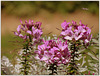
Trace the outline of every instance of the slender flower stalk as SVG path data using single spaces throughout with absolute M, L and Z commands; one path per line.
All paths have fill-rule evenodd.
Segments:
M 28 75 L 29 71 L 28 70 L 30 67 L 28 61 L 29 63 L 28 59 L 29 55 L 28 49 L 29 51 L 29 47 L 28 43 L 24 46 L 23 50 L 24 49 L 22 57 L 22 62 L 23 66 L 21 72 L 22 73 L 25 75 Z
M 58 67 L 56 63 L 53 63 L 52 65 L 51 63 L 48 70 L 51 70 L 51 73 L 48 75 L 56 75 L 57 73 L 57 67 Z
M 18 36 L 24 40 L 25 42 L 23 45 L 23 52 L 21 58 L 22 62 L 20 63 L 24 66 L 21 68 L 21 73 L 25 75 L 28 75 L 29 73 L 30 67 L 30 63 L 29 59 L 32 51 L 30 50 L 32 50 L 31 46 L 34 45 L 32 46 L 36 45 L 36 44 L 41 42 L 41 39 L 40 38 L 43 32 L 42 33 L 41 24 L 43 23 L 39 22 L 34 23 L 32 19 L 32 22 L 30 19 L 29 22 L 27 21 L 26 20 L 24 25 L 20 19 L 21 25 L 18 26 L 17 30 L 18 31 L 13 33 L 17 36 Z M 33 43 L 33 44 L 30 43 L 34 42 Z
M 76 63 L 77 60 L 75 60 L 75 57 L 79 58 L 78 57 L 79 54 L 77 53 L 78 51 L 78 47 L 76 46 L 76 42 L 73 42 L 71 45 L 70 49 L 71 51 L 71 61 L 69 62 L 69 66 L 67 68 L 67 75 L 75 75 L 79 74 L 78 71 L 78 67 Z
M 71 43 L 70 49 L 71 51 L 71 60 L 68 67 L 67 68 L 67 74 L 70 75 L 75 75 L 79 74 L 78 71 L 78 67 L 76 63 L 77 60 L 75 60 L 75 57 L 79 58 L 78 57 L 79 53 L 78 55 L 79 46 L 78 48 L 79 45 L 83 45 L 87 47 L 89 45 L 89 41 L 90 42 L 92 37 L 91 30 L 89 27 L 86 26 L 88 25 L 82 24 L 81 20 L 78 25 L 75 21 L 72 21 L 72 25 L 69 21 L 68 24 L 65 20 L 61 25 L 62 27 L 62 31 L 60 37 L 61 35 L 64 40 L 68 40 L 69 43 Z

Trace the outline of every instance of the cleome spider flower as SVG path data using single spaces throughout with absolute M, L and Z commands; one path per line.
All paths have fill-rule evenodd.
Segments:
M 56 40 L 51 40 L 45 41 L 43 40 L 44 43 L 42 45 L 38 45 L 38 50 L 37 50 L 34 52 L 38 55 L 34 58 L 41 60 L 39 61 L 43 61 L 47 63 L 48 64 L 55 64 L 56 62 L 57 65 L 62 64 L 67 64 L 70 60 L 70 53 L 68 49 L 67 41 L 65 42 L 63 42 L 58 39 Z
M 92 37 L 91 30 L 89 27 L 86 26 L 88 25 L 82 24 L 81 20 L 78 25 L 75 21 L 72 21 L 72 23 L 68 22 L 68 24 L 65 20 L 61 25 L 62 29 L 61 36 L 63 36 L 63 39 L 68 40 L 75 40 L 75 41 L 79 40 L 83 40 L 84 43 L 87 44 L 89 43 Z
M 40 38 L 43 32 L 42 33 L 41 24 L 43 23 L 39 22 L 34 23 L 32 19 L 32 22 L 30 19 L 29 22 L 27 21 L 26 20 L 24 25 L 20 19 L 21 25 L 20 24 L 17 28 L 17 32 L 14 32 L 15 35 L 18 36 L 23 39 L 26 40 L 30 38 L 29 35 L 31 35 L 33 41 L 38 41 Z M 23 34 L 22 35 L 22 33 L 23 33 Z

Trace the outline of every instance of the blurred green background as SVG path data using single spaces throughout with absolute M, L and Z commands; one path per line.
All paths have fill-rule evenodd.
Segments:
M 25 20 L 33 19 L 36 23 L 36 21 L 41 21 L 42 23 L 43 30 L 44 34 L 49 34 L 47 33 L 52 32 L 52 34 L 56 34 L 59 35 L 61 31 L 57 30 L 56 28 L 62 29 L 61 28 L 61 24 L 65 19 L 67 22 L 71 22 L 73 20 L 79 23 L 80 20 L 82 20 L 82 23 L 86 24 L 91 28 L 93 26 L 92 30 L 92 34 L 95 36 L 99 31 L 99 1 L 1 1 L 1 56 L 6 56 L 11 60 L 15 59 L 14 58 L 18 53 L 19 50 L 20 52 L 21 45 L 20 43 L 12 42 L 18 40 L 23 41 L 20 39 L 15 38 L 15 37 L 12 31 L 16 31 L 17 26 L 20 25 L 20 20 L 19 22 L 20 18 L 23 22 L 23 24 Z M 13 63 L 15 63 L 14 61 Z

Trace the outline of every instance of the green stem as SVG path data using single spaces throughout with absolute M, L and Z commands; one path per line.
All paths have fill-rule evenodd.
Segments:
M 24 48 L 22 48 L 26 50 L 23 51 L 22 58 L 22 64 L 23 66 L 21 72 L 22 73 L 25 75 L 28 75 L 29 73 L 30 66 L 29 65 L 29 60 L 28 59 L 30 55 L 28 54 L 31 52 L 28 52 L 30 44 L 29 46 L 29 44 L 31 41 L 31 37 L 29 36 L 30 41 L 26 41 L 25 45 L 24 43 Z
M 78 73 L 78 69 L 77 65 L 75 61 L 76 53 L 78 51 L 75 43 L 74 42 L 71 46 L 71 62 L 70 62 L 68 67 L 67 70 L 68 68 L 67 74 L 70 75 L 77 75 Z
M 48 70 L 51 70 L 53 72 L 48 75 L 53 75 L 57 74 L 57 65 L 55 64 L 51 64 Z
M 32 42 L 31 36 L 29 34 L 29 42 L 28 40 L 25 46 L 25 52 L 24 57 L 25 55 L 24 63 L 25 61 L 24 68 L 24 75 L 28 75 L 29 72 L 30 71 L 26 70 L 30 68 L 27 62 L 28 62 L 28 58 L 27 60 L 28 56 L 28 54 L 27 50 L 29 50 L 29 43 Z
M 24 74 L 24 75 L 28 75 L 27 68 L 27 50 L 26 48 L 25 60 L 24 59 L 25 63 Z

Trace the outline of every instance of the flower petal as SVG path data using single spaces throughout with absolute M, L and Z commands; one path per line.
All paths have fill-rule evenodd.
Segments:
M 21 25 L 19 25 L 17 29 L 18 33 L 20 31 L 21 27 Z
M 13 33 L 17 36 L 18 36 L 18 33 L 16 32 Z
M 31 34 L 33 33 L 29 30 L 28 29 L 27 33 Z
M 67 40 L 72 40 L 73 37 L 67 36 L 63 38 Z

